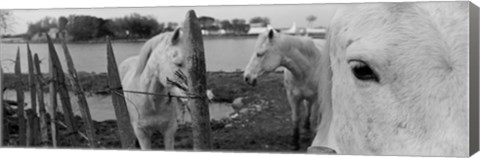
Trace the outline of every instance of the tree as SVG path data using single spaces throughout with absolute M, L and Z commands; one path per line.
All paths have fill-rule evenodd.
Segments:
M 29 23 L 28 26 L 27 34 L 28 38 L 30 38 L 34 36 L 36 34 L 41 34 L 46 33 L 52 28 L 58 28 L 57 20 L 55 18 L 51 17 L 44 17 L 44 18 L 38 21 L 33 23 Z
M 121 18 L 116 18 L 112 20 L 107 20 L 105 21 L 103 29 L 105 33 L 110 33 L 117 37 L 122 38 L 149 38 L 163 31 L 165 25 L 158 23 L 154 17 L 150 16 L 143 16 L 137 13 L 133 13 L 129 15 Z
M 198 21 L 200 25 L 201 29 L 205 29 L 210 27 L 214 25 L 215 19 L 211 17 L 206 16 L 202 16 L 198 18 Z
M 6 10 L 0 10 L 0 34 L 5 33 L 9 31 L 10 31 L 10 26 L 11 26 L 13 22 L 13 18 L 11 12 Z
M 68 19 L 66 17 L 62 16 L 58 19 L 59 30 L 62 30 L 66 29 L 67 23 L 68 23 Z
M 249 26 L 244 19 L 233 19 L 232 22 L 232 28 L 235 34 L 246 34 L 249 30 Z
M 233 32 L 233 26 L 230 22 L 229 20 L 224 20 L 220 21 L 220 28 L 224 29 L 227 33 L 229 33 Z
M 150 16 L 143 16 L 137 13 L 133 13 L 129 15 L 122 18 L 118 18 L 114 20 L 115 25 L 117 25 L 116 31 L 118 31 L 122 32 L 123 33 L 118 33 L 116 34 L 121 34 L 125 33 L 128 37 L 139 38 L 148 38 L 163 30 L 163 25 L 160 25 L 154 17 Z
M 166 31 L 172 31 L 178 27 L 180 25 L 178 23 L 174 22 L 168 22 L 166 27 L 165 30 Z
M 310 15 L 306 17 L 306 19 L 308 22 L 309 27 L 312 27 L 313 26 L 313 22 L 317 19 L 317 17 L 313 15 Z
M 250 20 L 250 24 L 260 23 L 263 27 L 265 27 L 270 24 L 270 19 L 267 17 L 255 17 L 251 19 Z
M 58 27 L 60 28 L 58 28 L 61 34 L 62 38 L 65 38 L 66 27 L 68 22 L 68 19 L 66 17 L 62 16 L 58 19 Z
M 67 31 L 69 35 L 70 35 L 74 38 L 71 40 L 77 41 L 90 40 L 99 37 L 99 28 L 101 27 L 103 19 L 92 16 L 84 15 L 70 15 L 68 19 Z

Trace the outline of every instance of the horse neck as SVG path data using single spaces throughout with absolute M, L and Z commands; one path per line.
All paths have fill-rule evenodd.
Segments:
M 320 53 L 313 43 L 310 43 L 310 41 L 303 40 L 299 38 L 286 35 L 283 38 L 282 46 L 283 52 L 283 57 L 282 66 L 283 66 L 292 73 L 295 78 L 300 79 L 305 79 L 312 76 L 313 72 L 317 66 L 319 61 Z
M 140 77 L 137 82 L 139 82 L 140 86 L 142 89 L 142 91 L 156 93 L 160 92 L 163 89 L 160 87 L 164 87 L 162 83 L 161 78 L 159 78 L 160 75 L 157 69 L 153 67 L 154 65 L 148 63 L 152 61 L 147 61 L 147 63 L 144 69 L 140 75 L 138 76 Z

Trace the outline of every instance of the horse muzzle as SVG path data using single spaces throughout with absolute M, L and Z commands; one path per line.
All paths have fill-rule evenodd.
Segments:
M 244 76 L 244 79 L 246 83 L 252 86 L 256 86 L 257 79 L 249 75 L 245 75 L 247 76 Z
M 307 150 L 308 153 L 313 154 L 318 154 L 333 155 L 338 153 L 335 150 L 328 147 L 320 146 L 310 146 Z

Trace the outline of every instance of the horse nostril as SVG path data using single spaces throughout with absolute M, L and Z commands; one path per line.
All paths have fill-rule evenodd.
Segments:
M 255 87 L 257 82 L 257 80 L 255 79 L 253 79 L 251 85 Z
M 244 77 L 244 81 L 247 83 L 249 83 L 249 77 Z

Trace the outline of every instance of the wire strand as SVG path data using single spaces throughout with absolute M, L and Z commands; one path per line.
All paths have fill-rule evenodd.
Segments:
M 201 99 L 206 98 L 206 96 L 192 95 L 183 96 L 177 95 L 173 95 L 169 93 L 165 94 L 160 93 L 148 92 L 137 91 L 129 90 L 124 90 L 121 88 L 111 88 L 106 90 L 100 91 L 94 91 L 94 93 L 104 93 L 109 92 L 113 93 L 117 92 L 122 93 L 122 92 L 129 93 L 142 94 L 147 95 L 151 95 L 165 97 L 181 98 L 190 99 Z

